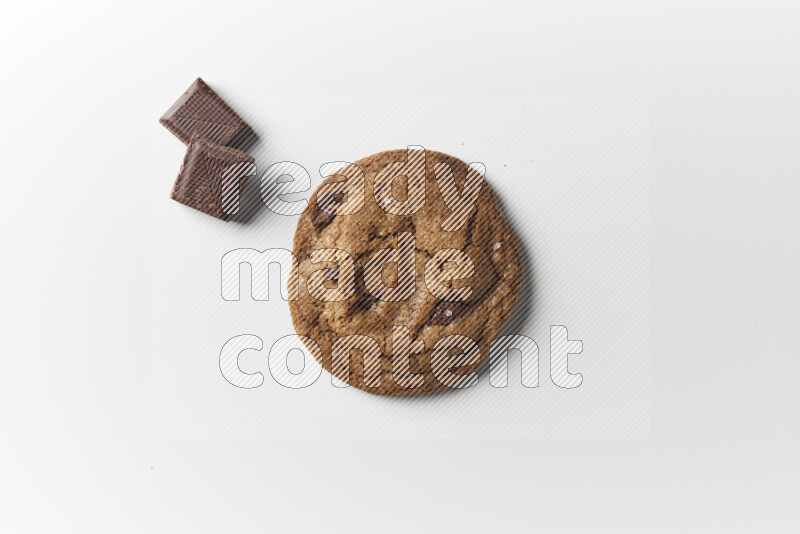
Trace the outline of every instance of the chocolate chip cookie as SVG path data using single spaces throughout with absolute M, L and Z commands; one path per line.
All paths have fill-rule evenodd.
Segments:
M 489 348 L 517 302 L 522 279 L 519 246 L 515 234 L 501 212 L 493 191 L 483 178 L 481 164 L 467 164 L 454 157 L 416 147 L 403 150 L 383 151 L 331 172 L 311 198 L 308 209 L 300 216 L 294 240 L 294 253 L 299 261 L 299 297 L 289 302 L 294 328 L 323 367 L 344 383 L 377 395 L 419 395 L 450 387 L 466 387 L 477 381 L 476 371 L 488 356 Z

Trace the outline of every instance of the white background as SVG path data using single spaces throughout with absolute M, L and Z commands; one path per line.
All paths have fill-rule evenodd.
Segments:
M 0 375 L 2 530 L 7 531 L 366 531 L 535 529 L 577 532 L 794 531 L 798 484 L 797 392 L 800 253 L 797 237 L 798 118 L 797 9 L 791 2 L 559 2 L 546 5 L 409 2 L 385 6 L 376 3 L 220 5 L 195 1 L 181 4 L 31 3 L 6 8 L 0 23 L 3 183 L 1 286 L 3 371 Z M 198 74 L 237 87 L 281 93 L 410 93 L 643 94 L 651 96 L 652 327 L 650 440 L 391 441 L 161 440 L 150 437 L 148 312 L 150 250 L 148 136 L 161 109 L 152 109 L 153 88 L 182 88 Z
M 253 301 L 250 288 L 251 267 L 241 267 L 240 301 L 224 301 L 221 295 L 221 258 L 233 249 L 291 249 L 299 216 L 280 216 L 265 208 L 258 195 L 259 173 L 242 196 L 261 208 L 243 224 L 227 224 L 175 203 L 168 194 L 187 149 L 157 122 L 149 129 L 151 169 L 140 185 L 150 190 L 149 340 L 152 369 L 153 436 L 176 438 L 368 437 L 381 438 L 495 438 L 499 437 L 640 438 L 649 436 L 650 290 L 649 99 L 633 96 L 442 95 L 292 95 L 248 93 L 246 88 L 230 88 L 228 100 L 265 139 L 248 149 L 263 174 L 269 164 L 287 160 L 300 163 L 309 171 L 312 189 L 322 181 L 318 169 L 328 161 L 352 161 L 387 148 L 419 145 L 485 164 L 486 175 L 522 245 L 523 286 L 517 306 L 502 333 L 529 336 L 539 346 L 539 388 L 522 387 L 519 354 L 508 357 L 508 388 L 492 388 L 487 374 L 468 390 L 413 399 L 381 398 L 333 386 L 327 372 L 303 391 L 281 387 L 267 359 L 279 339 L 294 333 L 288 303 L 281 299 L 277 265 L 272 269 L 269 301 Z M 579 388 L 563 389 L 550 380 L 550 325 L 566 325 L 571 339 L 583 341 L 583 351 L 569 358 L 569 370 L 585 379 Z M 242 334 L 261 338 L 262 351 L 242 351 L 238 365 L 247 373 L 262 373 L 265 382 L 257 389 L 241 390 L 223 379 L 219 355 L 225 342 Z M 176 97 L 174 91 L 165 91 L 153 109 L 167 109 Z M 289 360 L 295 373 L 304 367 L 297 351 Z M 267 277 L 257 271 L 252 285 L 266 286 Z M 320 369 L 309 353 L 308 375 Z M 388 329 L 368 332 L 379 339 L 390 334 Z M 286 198 L 309 198 L 311 191 Z M 234 288 L 240 282 L 228 274 Z

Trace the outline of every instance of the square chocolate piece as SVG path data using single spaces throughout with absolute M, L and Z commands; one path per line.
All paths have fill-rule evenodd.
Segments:
M 242 146 L 253 133 L 249 125 L 232 110 L 202 79 L 198 78 L 158 121 L 168 129 L 184 143 L 188 145 L 193 134 L 199 134 L 208 140 L 223 145 L 237 147 Z
M 242 183 L 247 176 L 255 172 L 254 158 L 241 151 L 212 142 L 195 133 L 190 140 L 189 146 L 171 195 L 174 200 L 218 218 L 227 221 L 239 211 L 239 199 Z

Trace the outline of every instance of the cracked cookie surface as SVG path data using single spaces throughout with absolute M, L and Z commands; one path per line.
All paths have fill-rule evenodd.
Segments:
M 393 215 L 381 208 L 373 196 L 375 177 L 388 164 L 407 161 L 410 152 L 405 149 L 376 153 L 355 163 L 364 173 L 364 205 L 357 213 L 332 215 L 329 208 L 342 203 L 343 195 L 318 194 L 326 185 L 345 180 L 342 175 L 333 175 L 325 179 L 310 200 L 309 207 L 300 217 L 294 239 L 294 253 L 299 261 L 299 299 L 289 302 L 294 328 L 299 335 L 311 338 L 321 350 L 308 346 L 325 369 L 355 387 L 376 395 L 415 395 L 428 393 L 447 387 L 436 377 L 431 365 L 433 346 L 444 336 L 457 335 L 469 337 L 477 344 L 480 353 L 466 365 L 452 368 L 456 374 L 466 376 L 476 371 L 487 357 L 490 345 L 510 315 L 518 299 L 522 279 L 519 245 L 516 236 L 500 210 L 494 193 L 485 179 L 473 208 L 462 225 L 454 231 L 444 231 L 441 224 L 451 212 L 442 197 L 435 170 L 440 163 L 449 165 L 458 190 L 463 193 L 469 167 L 459 159 L 435 151 L 426 151 L 424 164 L 425 198 L 423 207 L 411 215 Z M 397 247 L 400 233 L 412 233 L 415 238 L 413 295 L 403 301 L 384 301 L 368 292 L 364 280 L 364 268 L 369 258 L 378 250 Z M 472 295 L 461 303 L 438 299 L 426 286 L 425 267 L 429 259 L 440 249 L 456 249 L 467 253 L 474 264 L 473 276 L 450 282 L 450 288 L 470 286 Z M 335 262 L 311 261 L 311 252 L 322 249 L 339 249 L 348 253 L 355 261 L 355 292 L 346 299 L 330 302 L 315 299 L 308 290 L 309 275 L 323 270 L 325 287 L 334 288 L 339 282 L 339 265 Z M 392 331 L 395 326 L 407 327 L 412 348 L 424 342 L 424 349 L 410 356 L 409 371 L 418 377 L 418 387 L 408 387 L 393 374 Z M 331 351 L 338 338 L 352 335 L 368 336 L 376 342 L 381 351 L 371 363 L 366 357 L 368 350 L 349 350 L 349 367 L 335 366 Z M 386 268 L 382 274 L 383 282 L 390 287 L 397 284 L 398 269 Z M 407 180 L 398 176 L 392 188 L 396 198 L 401 199 Z

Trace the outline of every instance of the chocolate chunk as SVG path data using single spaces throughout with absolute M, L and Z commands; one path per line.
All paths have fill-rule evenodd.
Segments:
M 241 185 L 247 175 L 252 173 L 254 168 L 254 158 L 237 150 L 214 143 L 195 134 L 190 141 L 184 161 L 172 191 L 171 197 L 179 202 L 225 221 L 238 211 Z
M 430 318 L 429 324 L 437 326 L 443 326 L 448 324 L 465 313 L 468 307 L 466 303 L 460 302 L 440 301 L 435 307 Z
M 352 311 L 364 311 L 373 309 L 377 307 L 378 299 L 372 295 L 368 293 L 363 293 L 356 302 L 353 307 Z
M 332 289 L 337 288 L 340 273 L 340 269 L 338 268 L 330 268 L 326 269 L 323 273 L 325 280 L 325 287 Z
M 249 125 L 234 112 L 202 79 L 198 78 L 158 121 L 168 129 L 185 144 L 189 144 L 193 134 L 198 134 L 210 141 L 223 145 L 237 147 L 241 146 L 254 134 Z
M 320 230 L 325 227 L 332 222 L 335 216 L 334 214 L 331 214 L 321 210 L 322 209 L 317 208 L 317 212 L 314 216 L 313 221 L 314 225 Z
M 343 200 L 343 193 L 336 193 L 334 194 L 330 194 L 322 195 L 317 198 L 317 203 L 316 212 L 313 218 L 313 224 L 320 230 L 321 230 L 333 221 L 336 215 L 323 210 L 333 210 L 337 204 L 341 204 Z

